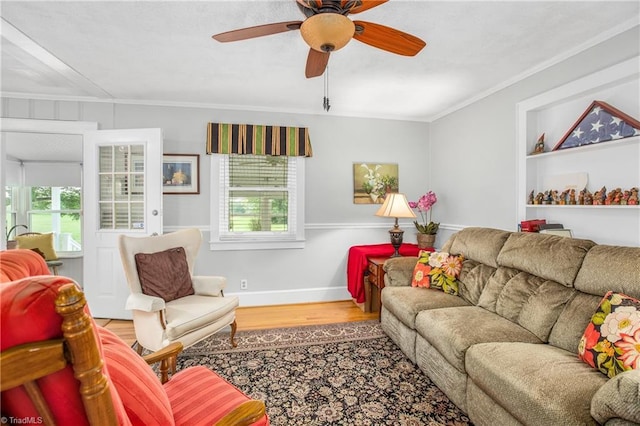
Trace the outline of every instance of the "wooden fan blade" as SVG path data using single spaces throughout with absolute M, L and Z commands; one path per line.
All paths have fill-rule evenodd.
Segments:
M 385 3 L 389 0 L 362 0 L 362 3 L 358 6 L 353 7 L 349 12 L 350 14 L 354 14 L 363 12 L 370 9 Z
M 420 39 L 414 36 L 395 29 L 378 24 L 361 21 L 354 21 L 356 28 L 353 38 L 359 41 L 377 48 L 393 53 L 406 56 L 415 56 L 427 44 Z
M 305 74 L 307 78 L 311 78 L 321 76 L 324 72 L 328 63 L 330 52 L 320 52 L 310 48 L 307 60 Z
M 287 21 L 289 22 L 284 22 L 268 24 L 234 30 L 214 35 L 211 37 L 220 42 L 227 42 L 238 41 L 248 39 L 295 30 L 299 30 L 299 29 L 303 21 Z

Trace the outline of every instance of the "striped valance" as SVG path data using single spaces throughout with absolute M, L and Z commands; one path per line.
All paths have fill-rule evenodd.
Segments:
M 307 128 L 272 126 L 258 125 L 236 124 L 208 123 L 206 153 L 210 154 L 214 153 L 225 154 L 244 154 L 286 156 L 299 156 L 312 157 L 312 149 Z

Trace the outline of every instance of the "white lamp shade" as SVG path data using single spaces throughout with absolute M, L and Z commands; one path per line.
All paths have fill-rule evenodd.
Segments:
M 351 39 L 355 32 L 355 25 L 351 19 L 337 13 L 320 13 L 307 18 L 302 24 L 300 28 L 301 35 L 307 44 L 316 51 L 323 52 L 329 52 L 338 50 L 346 45 Z
M 404 194 L 398 193 L 388 193 L 383 204 L 375 215 L 383 217 L 406 218 L 415 218 L 416 216 L 412 209 L 409 206 Z

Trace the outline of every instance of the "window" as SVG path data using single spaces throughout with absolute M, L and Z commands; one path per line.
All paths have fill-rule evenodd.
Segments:
M 7 202 L 7 230 L 16 225 L 26 225 L 29 232 L 49 233 L 54 232 L 54 247 L 57 252 L 80 252 L 82 248 L 81 243 L 82 239 L 81 202 L 81 187 L 54 187 L 35 186 L 31 187 L 10 187 L 6 188 Z M 14 231 L 19 235 L 27 230 L 20 227 Z M 16 235 L 12 233 L 11 238 Z
M 304 158 L 298 157 L 247 155 L 227 155 L 213 154 L 211 161 L 212 166 L 211 229 L 211 250 L 231 250 L 277 248 L 302 248 L 304 243 Z

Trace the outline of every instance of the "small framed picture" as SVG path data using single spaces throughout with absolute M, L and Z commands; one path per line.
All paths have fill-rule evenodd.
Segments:
M 163 194 L 199 194 L 199 154 L 163 154 Z

